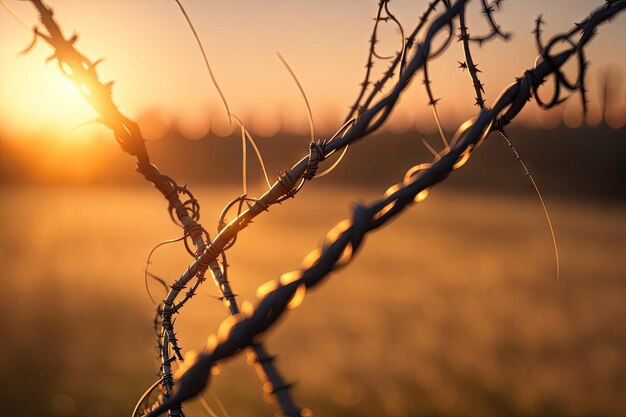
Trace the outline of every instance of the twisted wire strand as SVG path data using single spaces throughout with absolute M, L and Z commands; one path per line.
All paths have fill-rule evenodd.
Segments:
M 208 59 L 201 42 L 182 4 L 177 0 L 178 5 L 185 16 L 199 46 L 212 81 L 218 91 L 227 110 L 230 120 L 235 120 L 240 127 L 242 135 L 243 159 L 242 166 L 243 196 L 232 201 L 222 212 L 218 225 L 218 231 L 222 226 L 226 215 L 234 203 L 239 202 L 237 215 L 241 213 L 242 203 L 250 201 L 245 196 L 247 192 L 246 149 L 245 141 L 247 139 L 253 148 L 260 163 L 264 177 L 269 187 L 271 186 L 262 156 L 255 142 L 241 120 L 236 115 L 231 114 L 225 99 L 208 64 Z M 223 269 L 220 270 L 219 266 L 214 260 L 209 264 L 215 283 L 221 291 L 221 299 L 230 314 L 237 314 L 239 310 L 234 294 L 231 289 L 227 276 L 227 264 L 225 251 L 235 244 L 237 236 L 236 234 L 231 241 L 224 247 L 221 254 Z M 258 370 L 258 374 L 262 381 L 269 382 L 276 385 L 287 385 L 278 371 L 272 361 L 256 361 L 254 363 Z M 273 393 L 283 412 L 289 416 L 300 416 L 300 409 L 293 401 L 287 389 L 277 393 Z M 300 84 L 290 68 L 281 57 L 287 68 L 298 85 L 306 103 L 311 131 L 311 141 L 314 137 L 313 121 L 308 101 Z M 269 357 L 260 343 L 253 347 L 252 357 Z M 177 307 L 177 311 L 192 296 L 196 288 L 202 281 L 198 278 L 195 285 L 187 294 L 184 300 Z
M 369 41 L 370 43 L 367 60 L 365 67 L 366 69 L 363 82 L 360 85 L 361 87 L 356 99 L 352 106 L 350 106 L 350 110 L 344 121 L 344 123 L 351 119 L 354 115 L 358 115 L 360 111 L 360 103 L 365 94 L 366 91 L 371 83 L 370 80 L 370 76 L 374 65 L 375 49 L 375 44 L 377 43 L 377 39 L 376 35 L 381 18 L 383 7 L 386 2 L 385 0 L 379 2 L 378 6 L 377 13 L 374 19 L 375 21 L 371 36 Z
M 396 55 L 395 59 L 390 65 L 383 77 L 391 78 L 396 67 L 400 66 L 399 74 L 401 74 L 408 43 L 411 39 L 405 39 L 404 29 L 398 20 L 390 11 L 388 6 L 389 0 L 381 0 L 378 4 L 377 14 L 374 18 L 375 22 L 370 39 L 370 46 L 367 61 L 365 66 L 366 70 L 359 92 L 344 121 L 343 125 L 338 132 L 339 132 L 353 120 L 357 119 L 359 115 L 368 106 L 361 104 L 367 90 L 372 84 L 370 80 L 372 70 L 374 66 L 374 57 L 383 60 L 394 58 L 394 56 L 384 57 L 377 54 L 376 50 L 378 25 L 382 21 L 392 20 L 400 30 L 402 41 L 400 53 Z M 317 164 L 327 156 L 322 155 L 320 159 L 315 165 L 314 169 L 305 172 L 305 179 L 309 180 L 315 177 L 323 177 L 333 171 L 342 161 L 349 149 L 349 144 L 343 150 L 337 160 L 327 169 L 321 173 L 316 175 Z M 374 85 L 372 95 L 381 92 L 386 81 L 379 80 Z M 387 15 L 386 19 L 382 17 L 383 9 Z
M 453 19 L 446 22 L 447 30 L 446 37 L 440 46 L 429 52 L 428 58 L 434 58 L 440 55 L 447 49 L 453 38 L 455 32 Z M 450 0 L 442 0 L 442 4 L 446 10 L 450 9 Z
M 191 238 L 199 254 L 208 244 L 208 233 L 198 224 L 200 207 L 197 201 L 186 187 L 179 187 L 174 180 L 160 173 L 155 165 L 151 164 L 138 126 L 120 113 L 113 102 L 110 88 L 111 84 L 101 84 L 96 71 L 96 63 L 92 63 L 75 49 L 73 45 L 77 39 L 77 35 L 66 41 L 54 19 L 52 11 L 40 0 L 33 0 L 32 3 L 40 13 L 40 20 L 50 34 L 44 34 L 35 28 L 35 41 L 26 49 L 31 49 L 38 38 L 42 38 L 52 46 L 55 52 L 50 59 L 57 59 L 60 71 L 75 84 L 89 103 L 101 114 L 103 123 L 112 129 L 122 149 L 138 159 L 138 171 L 158 188 L 169 202 L 169 211 L 173 221 L 185 229 L 185 247 L 192 254 L 186 239 Z M 186 294 L 182 301 L 175 304 L 176 297 L 185 286 L 189 280 L 182 281 L 178 280 L 171 285 L 171 289 L 159 310 L 162 332 L 160 345 L 162 363 L 161 370 L 162 375 L 161 382 L 165 390 L 164 398 L 168 398 L 172 393 L 173 383 L 171 364 L 174 360 L 183 358 L 174 332 L 172 316 L 192 297 L 198 287 L 204 279 L 205 268 L 193 271 L 197 281 Z M 211 261 L 209 265 L 215 280 L 223 291 L 224 297 L 228 298 L 232 296 L 227 279 L 223 277 L 216 261 Z M 288 415 L 296 415 L 291 409 L 295 408 L 291 402 L 287 404 Z M 181 409 L 172 409 L 170 415 L 183 415 Z M 187 200 L 181 201 L 178 194 L 187 195 Z M 280 400 L 281 406 L 285 401 L 286 395 L 282 395 Z M 224 302 L 234 304 L 234 298 Z M 273 367 L 270 362 L 263 369 Z M 250 138 L 253 146 L 258 155 L 258 150 Z M 274 370 L 272 376 L 280 375 Z M 170 346 L 175 355 L 171 355 Z
M 387 118 L 402 92 L 408 85 L 416 71 L 421 68 L 429 55 L 430 46 L 435 36 L 443 27 L 448 25 L 450 20 L 457 15 L 467 0 L 459 0 L 455 5 L 449 8 L 431 24 L 424 41 L 418 45 L 415 55 L 409 63 L 399 82 L 389 94 L 380 100 L 363 114 L 341 135 L 325 143 L 324 151 L 327 155 L 361 139 L 379 128 Z M 195 263 L 190 266 L 189 270 L 194 271 L 198 268 L 205 268 L 208 263 L 214 261 L 222 251 L 224 246 L 241 230 L 247 226 L 256 216 L 278 202 L 292 191 L 305 172 L 308 164 L 309 155 L 299 161 L 289 170 L 279 175 L 278 179 L 267 192 L 257 199 L 255 203 L 228 224 L 222 228 Z M 189 276 L 186 272 L 180 279 L 184 281 Z
M 198 258 L 176 282 L 164 303 L 163 312 L 163 324 L 168 333 L 168 343 L 164 344 L 163 357 L 169 355 L 168 347 L 171 342 L 175 353 L 179 355 L 171 321 L 173 302 L 179 292 L 198 272 L 202 273 L 210 264 L 214 263 L 226 244 L 257 215 L 273 204 L 279 203 L 289 196 L 293 196 L 293 191 L 298 179 L 302 177 L 308 164 L 308 159 L 306 156 L 290 170 L 279 175 L 278 181 L 260 198 L 243 213 L 224 227 Z M 402 91 L 406 88 L 411 77 L 429 56 L 431 42 L 438 31 L 445 25 L 452 27 L 450 21 L 460 10 L 464 5 L 465 1 L 460 1 L 453 7 L 447 7 L 447 11 L 432 24 L 423 43 L 420 43 L 415 56 L 407 66 L 407 71 L 400 77 L 400 81 L 389 95 L 382 99 L 353 124 L 343 135 L 325 144 L 324 150 L 330 153 L 344 147 L 378 129 L 386 119 Z M 169 362 L 164 360 L 164 369 L 169 372 Z M 170 395 L 172 383 L 166 390 Z M 448 44 L 449 40 L 445 41 L 444 45 Z M 171 382 L 166 378 L 166 383 Z M 164 398 L 170 398 L 169 394 Z
M 219 94 L 225 107 L 231 123 L 234 119 L 241 129 L 242 150 L 243 157 L 242 170 L 243 195 L 247 194 L 246 139 L 251 144 L 259 161 L 266 183 L 271 186 L 262 156 L 254 140 L 242 121 L 235 115 L 231 113 L 226 100 L 216 80 L 209 64 L 208 58 L 201 41 L 189 16 L 180 0 L 175 0 L 195 38 L 196 42 L 199 47 L 212 82 Z M 221 253 L 223 269 L 221 269 L 215 260 L 208 264 L 214 278 L 215 283 L 222 294 L 220 298 L 231 315 L 238 312 L 238 306 L 235 298 L 236 296 L 231 289 L 227 276 L 227 266 L 225 250 L 236 243 L 236 235 Z M 294 403 L 287 391 L 276 396 L 282 411 L 289 416 L 300 416 L 300 410 Z M 259 374 L 274 383 L 283 384 L 282 377 L 271 363 L 266 363 Z M 203 281 L 203 268 L 196 272 L 196 283 L 185 295 L 184 299 L 173 307 L 177 313 L 187 301 L 194 295 L 196 290 Z M 191 253 L 185 238 L 185 246 L 192 256 L 199 255 L 205 246 L 197 247 L 196 254 Z M 264 354 L 263 346 L 259 345 L 253 349 L 256 354 Z M 306 104 L 309 111 L 309 117 L 312 133 L 314 131 L 312 118 L 307 100 Z M 230 203 L 222 214 L 218 228 L 222 226 L 223 218 L 230 207 Z M 306 97 L 299 83 L 288 66 L 306 101 Z M 239 200 L 238 215 L 240 211 L 245 198 Z M 206 236 L 206 242 L 210 242 L 208 233 L 202 229 Z M 172 294 L 174 299 L 177 295 L 178 286 Z M 180 283 L 179 288 L 184 288 L 184 283 Z
M 512 121 L 526 103 L 537 83 L 553 73 L 555 67 L 560 69 L 577 51 L 576 47 L 550 57 L 551 65 L 545 60 L 526 72 L 500 94 L 491 108 L 482 109 L 477 117 L 466 122 L 457 131 L 455 144 L 431 164 L 414 168 L 407 173 L 403 182 L 390 187 L 384 197 L 367 206 L 356 205 L 352 217 L 341 222 L 328 233 L 323 247 L 312 251 L 305 259 L 301 270 L 285 274 L 279 279 L 263 285 L 257 290 L 260 299 L 255 308 L 230 318 L 222 323 L 216 336 L 210 337 L 207 349 L 194 360 L 178 380 L 178 389 L 173 398 L 164 402 L 145 417 L 155 417 L 173 405 L 193 397 L 203 390 L 209 382 L 210 368 L 216 363 L 237 354 L 241 349 L 253 343 L 290 308 L 295 308 L 303 301 L 306 291 L 318 285 L 332 272 L 348 264 L 359 248 L 366 234 L 381 226 L 410 206 L 425 200 L 431 187 L 446 179 L 451 172 L 462 167 L 467 161 L 473 152 L 492 131 L 496 131 Z M 593 12 L 580 30 L 585 43 L 592 39 L 590 35 L 597 26 L 626 8 L 626 0 L 617 0 L 608 3 Z
M 113 101 L 111 91 L 111 83 L 105 84 L 100 82 L 96 68 L 98 61 L 93 63 L 74 48 L 77 36 L 66 40 L 53 17 L 53 12 L 40 0 L 30 0 L 40 14 L 40 21 L 49 33 L 45 34 L 34 28 L 34 40 L 27 50 L 31 49 L 40 37 L 53 47 L 54 53 L 49 59 L 56 59 L 62 74 L 75 84 L 89 104 L 100 113 L 103 123 L 113 130 L 116 139 L 124 151 L 137 157 L 138 163 L 137 170 L 165 196 L 169 203 L 169 211 L 173 221 L 185 229 L 185 238 L 190 237 L 198 252 L 204 250 L 208 243 L 208 234 L 197 222 L 199 218 L 199 204 L 187 188 L 178 186 L 174 180 L 160 173 L 156 166 L 150 162 L 138 125 L 119 112 Z M 176 297 L 188 282 L 175 281 L 160 309 L 162 333 L 159 345 L 161 353 L 161 380 L 164 390 L 164 399 L 172 394 L 173 382 L 171 365 L 174 360 L 182 358 L 174 330 L 172 317 L 193 295 L 195 291 L 203 280 L 206 269 L 194 271 L 193 275 L 197 280 L 180 303 L 175 303 Z M 215 281 L 220 283 L 220 288 L 229 288 L 227 281 L 222 275 L 217 261 L 211 261 L 209 265 Z M 181 409 L 172 409 L 170 415 L 183 415 Z M 179 195 L 185 195 L 187 200 L 181 201 Z M 191 252 L 188 243 L 185 239 L 185 247 Z
M 298 180 L 304 173 L 309 160 L 305 157 L 289 171 L 281 174 L 278 180 L 270 190 L 245 212 L 226 226 L 222 230 L 195 263 L 191 265 L 183 275 L 178 279 L 164 303 L 163 314 L 163 320 L 164 326 L 169 332 L 163 351 L 164 358 L 169 355 L 169 347 L 170 341 L 176 354 L 176 340 L 172 330 L 171 317 L 171 305 L 177 294 L 197 272 L 206 270 L 208 265 L 214 262 L 226 243 L 229 241 L 257 215 L 263 210 L 267 210 L 270 205 L 280 201 L 293 190 Z M 328 151 L 333 152 L 360 138 L 374 131 L 385 121 L 403 89 L 407 86 L 411 77 L 429 56 L 430 44 L 437 32 L 453 18 L 464 5 L 465 1 L 459 1 L 455 6 L 450 8 L 431 25 L 424 42 L 419 45 L 416 55 L 407 66 L 407 71 L 401 76 L 400 81 L 389 95 L 380 101 L 361 118 L 356 121 L 345 134 L 326 144 Z M 164 384 L 168 394 L 164 398 L 169 400 L 173 381 L 166 379 Z M 164 360 L 164 368 L 166 372 L 170 372 L 169 361 Z M 281 393 L 287 390 L 277 390 Z
M 459 62 L 459 66 L 463 71 L 467 70 L 475 92 L 475 105 L 482 109 L 484 106 L 485 100 L 483 96 L 484 92 L 484 85 L 480 80 L 478 74 L 480 71 L 477 64 L 474 63 L 469 42 L 470 36 L 465 21 L 465 9 L 459 14 L 460 34 L 458 37 L 458 41 L 462 43 L 465 61 L 463 62 Z
M 84 98 L 102 117 L 102 122 L 113 130 L 116 139 L 124 151 L 137 157 L 140 164 L 148 164 L 149 162 L 144 142 L 137 124 L 120 113 L 112 99 L 111 91 L 112 83 L 103 84 L 99 79 L 96 67 L 100 61 L 92 62 L 73 47 L 78 38 L 76 34 L 67 40 L 63 35 L 60 29 L 54 20 L 52 10 L 45 6 L 41 0 L 30 0 L 39 13 L 41 22 L 48 31 L 47 35 L 35 28 L 32 48 L 38 39 L 42 39 L 51 46 L 54 52 L 47 60 L 56 59 L 60 73 L 73 83 Z
M 178 187 L 172 179 L 163 175 L 150 162 L 142 135 L 137 124 L 122 114 L 113 102 L 111 89 L 112 83 L 105 84 L 100 81 L 96 66 L 101 61 L 92 62 L 73 47 L 79 36 L 75 35 L 66 40 L 54 19 L 52 10 L 40 0 L 30 0 L 39 13 L 41 23 L 46 28 L 47 34 L 34 28 L 34 41 L 27 50 L 33 47 L 38 39 L 42 39 L 51 46 L 54 52 L 47 60 L 56 60 L 60 73 L 74 84 L 88 103 L 100 114 L 104 124 L 113 130 L 115 138 L 124 151 L 137 158 L 139 171 L 169 200 L 170 215 L 174 211 L 184 229 L 194 225 L 199 217 L 199 206 L 191 194 L 183 187 Z M 162 352 L 167 352 L 171 342 L 174 352 L 179 352 L 175 336 L 168 317 L 163 317 L 162 324 L 168 336 Z M 170 358 L 163 359 L 163 383 L 166 397 L 171 395 L 172 379 L 169 373 Z M 194 242 L 203 249 L 207 245 L 202 241 L 201 236 L 193 236 Z M 187 195 L 188 199 L 184 202 L 180 200 L 178 193 Z M 162 311 L 167 314 L 168 304 L 164 303 Z
M 278 181 L 260 198 L 239 216 L 224 227 L 206 249 L 178 280 L 164 303 L 164 315 L 171 317 L 170 306 L 180 290 L 199 271 L 205 271 L 209 264 L 214 263 L 226 244 L 257 215 L 273 204 L 279 203 L 289 196 L 293 196 L 295 186 L 299 178 L 302 178 L 308 164 L 308 157 L 305 157 L 290 170 L 279 175 Z M 351 142 L 359 139 L 378 129 L 386 119 L 402 91 L 408 84 L 411 77 L 421 65 L 418 61 L 424 61 L 429 54 L 430 44 L 437 32 L 457 14 L 465 2 L 460 0 L 455 6 L 450 8 L 432 24 L 430 29 L 422 46 L 424 50 L 422 54 L 417 54 L 407 66 L 407 71 L 401 76 L 400 81 L 391 94 L 377 103 L 373 108 L 368 110 L 367 114 L 350 127 L 346 133 L 325 145 L 324 150 L 330 153 L 344 147 Z M 164 317 L 164 324 L 167 329 L 171 329 L 171 321 Z M 176 339 L 170 332 L 169 340 L 173 341 L 174 348 Z M 287 390 L 278 390 L 279 394 Z M 342 142 L 341 146 L 333 146 Z M 164 349 L 164 355 L 169 353 Z
M 460 33 L 458 41 L 462 43 L 465 60 L 464 62 L 459 62 L 459 66 L 463 71 L 467 70 L 471 80 L 475 93 L 475 105 L 481 109 L 485 109 L 484 89 L 484 85 L 477 74 L 481 72 L 478 67 L 474 62 L 471 51 L 470 42 L 471 38 L 465 23 L 465 9 L 459 15 Z M 548 226 L 554 251 L 556 268 L 556 278 L 560 278 L 560 260 L 556 235 L 548 208 L 538 185 L 525 163 L 522 157 L 502 127 L 498 131 L 514 155 L 515 159 L 522 168 L 524 176 L 528 177 L 530 183 L 539 200 L 542 209 Z M 538 47 L 542 44 L 540 37 L 541 32 L 540 27 L 542 20 L 539 16 L 536 21 L 535 37 Z M 539 47 L 540 52 L 544 47 Z
M 419 17 L 417 25 L 404 42 L 404 48 L 401 54 L 398 54 L 380 79 L 374 83 L 376 87 L 372 89 L 366 98 L 365 93 L 368 86 L 373 83 L 370 80 L 370 75 L 372 63 L 372 51 L 370 45 L 370 52 L 366 66 L 366 75 L 359 94 L 355 102 L 350 108 L 350 110 L 344 121 L 346 123 L 354 117 L 358 117 L 362 112 L 369 108 L 374 99 L 376 98 L 386 84 L 393 76 L 398 66 L 400 76 L 406 67 L 408 53 L 413 47 L 416 39 L 418 35 L 424 27 L 437 6 L 443 0 L 433 0 L 428 5 L 423 14 Z
M 326 146 L 329 154 L 359 139 L 375 130 L 384 122 L 401 92 L 406 86 L 415 72 L 430 57 L 428 53 L 432 37 L 441 27 L 440 17 L 431 27 L 425 41 L 418 46 L 416 53 L 399 80 L 392 92 L 367 111 L 367 115 L 354 123 L 347 132 Z M 81 87 L 87 85 L 80 79 L 86 75 L 79 70 L 77 76 L 74 67 L 95 73 L 96 63 L 92 63 L 75 51 L 72 45 L 76 41 L 76 37 L 65 40 L 58 29 L 55 33 L 51 11 L 44 7 L 41 1 L 31 0 L 40 11 L 42 23 L 48 28 L 50 34 L 42 34 L 35 30 L 35 40 L 40 37 L 47 41 L 55 50 L 53 57 L 59 61 L 59 69 Z M 94 104 L 95 98 L 88 101 L 98 110 L 111 111 L 114 117 L 110 119 L 105 118 L 105 124 L 112 128 L 123 150 L 138 157 L 139 169 L 146 177 L 155 179 L 160 176 L 154 165 L 150 164 L 137 126 L 120 114 L 109 99 L 111 106 Z M 594 35 L 584 28 L 595 26 L 625 7 L 623 1 L 609 1 L 602 10 L 580 25 L 581 39 L 576 50 L 569 50 L 553 57 L 548 54 L 535 68 L 545 68 L 547 63 L 553 74 L 569 56 L 578 52 L 579 60 L 582 47 Z M 305 157 L 289 171 L 281 175 L 275 185 L 277 191 L 284 192 L 273 200 L 277 201 L 282 197 L 292 191 L 298 179 L 302 177 L 308 161 Z M 515 91 L 507 90 L 504 95 L 517 95 L 529 97 L 536 94 L 539 84 L 533 72 L 518 81 Z M 195 264 L 188 269 L 188 273 L 196 274 L 215 262 L 219 271 L 216 258 L 211 259 L 219 245 L 206 244 L 206 248 Z M 507 124 L 525 104 L 516 100 L 511 100 L 507 109 L 503 109 L 503 114 L 495 119 L 493 126 L 496 130 Z M 195 222 L 189 214 L 196 214 L 193 201 L 188 200 L 184 203 L 179 200 L 177 204 L 173 204 L 177 215 L 186 220 L 180 223 Z M 223 229 L 221 234 L 232 224 L 237 224 L 233 229 L 245 227 L 251 219 L 247 219 L 244 211 L 240 216 Z M 443 15 L 450 24 L 452 19 L 464 5 L 465 1 L 460 1 Z M 110 98 L 110 84 L 101 84 L 96 77 L 96 95 L 102 95 Z M 155 186 L 169 199 L 171 183 L 154 181 Z M 175 336 L 164 332 L 165 346 L 175 342 Z M 178 293 L 187 284 L 179 280 L 171 287 Z M 54 38 L 59 38 L 68 43 L 55 45 Z M 166 355 L 162 361 L 171 363 L 172 358 Z M 67 71 L 67 66 L 72 67 L 72 72 Z M 521 88 L 524 84 L 531 89 Z M 104 94 L 99 87 L 105 87 Z M 93 94 L 87 86 L 87 91 Z M 199 237 L 195 241 L 203 239 Z

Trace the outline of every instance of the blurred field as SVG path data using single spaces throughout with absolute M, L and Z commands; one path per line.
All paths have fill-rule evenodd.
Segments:
M 534 196 L 511 197 L 453 192 L 435 188 L 428 200 L 369 238 L 351 266 L 332 276 L 266 338 L 269 351 L 279 354 L 278 365 L 289 381 L 299 381 L 294 394 L 300 403 L 310 406 L 317 416 L 483 415 L 538 415 L 547 416 L 626 415 L 626 228 L 624 203 L 595 203 L 548 199 L 561 251 L 562 277 L 556 281 L 551 239 L 540 207 Z M 2 224 L 0 236 L 0 260 L 3 292 L 0 396 L 5 416 L 128 416 L 142 391 L 155 380 L 156 361 L 151 330 L 152 305 L 144 290 L 142 270 L 146 255 L 154 243 L 177 236 L 179 232 L 168 219 L 165 200 L 150 188 L 0 187 Z M 233 284 L 242 299 L 253 300 L 256 286 L 298 267 L 302 258 L 321 242 L 328 229 L 349 214 L 349 201 L 369 201 L 385 189 L 325 188 L 312 184 L 295 199 L 261 217 L 242 234 L 229 256 Z M 211 386 L 232 417 L 274 414 L 274 407 L 265 403 L 254 371 L 241 356 L 226 364 Z M 205 284 L 176 323 L 183 348 L 200 349 L 225 315 L 211 282 Z M 221 207 L 238 192 L 236 188 L 195 189 L 202 204 L 203 225 L 211 232 Z M 181 246 L 170 246 L 156 254 L 153 271 L 172 280 L 189 262 Z M 191 415 L 206 415 L 195 402 L 186 408 Z

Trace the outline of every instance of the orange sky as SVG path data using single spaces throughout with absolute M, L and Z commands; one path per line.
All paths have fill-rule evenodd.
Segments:
M 280 50 L 299 77 L 311 103 L 315 120 L 321 131 L 336 128 L 354 99 L 362 78 L 377 1 L 351 0 L 338 2 L 327 0 L 269 1 L 186 1 L 185 5 L 202 39 L 215 74 L 233 111 L 260 136 L 271 134 L 281 127 L 305 134 L 308 128 L 303 102 L 295 85 L 274 54 Z M 188 137 L 200 137 L 211 127 L 214 132 L 224 134 L 225 115 L 215 89 L 210 83 L 199 52 L 181 14 L 172 0 L 120 0 L 61 0 L 49 2 L 67 36 L 74 31 L 79 34 L 78 49 L 91 59 L 106 58 L 99 68 L 102 80 L 115 80 L 114 99 L 128 116 L 139 121 L 147 138 L 160 136 L 155 118 L 167 124 L 175 123 Z M 60 138 L 76 125 L 93 119 L 96 115 L 58 72 L 54 64 L 43 65 L 51 50 L 42 42 L 28 55 L 16 56 L 32 39 L 32 34 L 17 22 L 5 9 L 0 7 L 0 132 L 4 137 L 43 132 Z M 488 103 L 495 99 L 499 91 L 531 65 L 536 54 L 531 31 L 536 14 L 543 12 L 549 35 L 568 28 L 602 1 L 576 0 L 528 1 L 506 0 L 497 18 L 504 28 L 515 33 L 509 45 L 497 40 L 475 50 L 475 60 L 483 71 Z M 464 59 L 459 44 L 455 43 L 442 58 L 432 64 L 433 85 L 444 121 L 451 126 L 474 115 L 472 88 L 467 75 L 458 70 L 456 62 Z M 611 65 L 626 73 L 626 43 L 617 40 L 626 38 L 626 16 L 621 16 L 611 25 L 605 25 L 588 49 L 592 99 L 597 96 L 597 73 Z M 433 132 L 434 126 L 421 84 L 415 81 L 407 91 L 388 126 L 392 130 L 401 131 L 416 126 L 422 131 Z M 393 0 L 390 8 L 408 28 L 425 7 L 425 1 Z M 398 33 L 389 23 L 381 28 L 381 53 L 392 53 L 398 42 Z M 33 7 L 26 2 L 4 0 L 31 27 L 38 21 Z M 477 34 L 486 30 L 475 1 L 470 7 L 470 32 Z M 523 113 L 522 122 L 550 124 L 552 118 L 531 108 Z M 576 123 L 576 97 L 565 111 L 570 122 Z M 101 128 L 84 127 L 81 134 Z M 624 113 L 623 102 L 617 112 Z

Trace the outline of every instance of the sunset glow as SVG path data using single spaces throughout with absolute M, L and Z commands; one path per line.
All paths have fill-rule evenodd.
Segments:
M 351 2 L 279 3 L 261 19 L 257 18 L 265 7 L 250 1 L 242 5 L 188 1 L 186 5 L 204 43 L 216 76 L 233 110 L 260 136 L 271 136 L 281 129 L 304 134 L 307 124 L 299 93 L 274 55 L 277 50 L 284 55 L 301 81 L 311 103 L 319 130 L 330 131 L 337 127 L 356 93 L 366 55 L 374 3 L 369 7 L 355 7 Z M 156 139 L 173 126 L 192 139 L 200 138 L 210 131 L 222 137 L 230 132 L 223 106 L 202 64 L 201 56 L 185 23 L 172 2 L 111 2 L 86 1 L 78 2 L 61 1 L 54 4 L 54 10 L 68 36 L 74 31 L 79 35 L 78 48 L 91 59 L 106 58 L 99 70 L 104 81 L 115 80 L 114 99 L 125 113 L 139 121 L 148 138 Z M 68 89 L 55 64 L 43 65 L 51 50 L 41 41 L 27 56 L 17 56 L 33 36 L 4 9 L 0 8 L 1 61 L 0 118 L 5 137 L 44 129 L 61 136 L 73 127 L 94 118 L 95 114 L 77 93 Z M 508 1 L 504 5 L 502 24 L 515 33 L 512 43 L 518 54 L 501 61 L 502 42 L 493 42 L 478 51 L 477 61 L 483 70 L 488 102 L 511 80 L 511 74 L 521 74 L 536 54 L 530 32 L 535 15 L 541 10 L 551 32 L 571 24 L 571 19 L 556 12 L 566 2 L 570 16 L 584 15 L 589 6 L 585 1 L 523 2 Z M 455 124 L 473 114 L 471 86 L 466 75 L 455 67 L 462 54 L 460 49 L 435 62 L 433 84 L 436 94 L 446 98 L 439 109 L 445 125 L 453 130 Z M 399 133 L 416 128 L 424 132 L 433 132 L 434 124 L 419 83 L 414 84 L 388 122 L 389 131 Z M 604 28 L 592 51 L 593 71 L 607 68 L 610 52 L 623 56 L 626 46 L 615 42 L 607 49 L 608 40 L 626 37 L 625 25 L 611 25 Z M 521 121 L 550 128 L 561 120 L 561 115 L 534 115 L 534 109 L 529 109 Z M 25 21 L 34 26 L 38 18 L 28 3 L 7 1 L 11 8 Z M 381 28 L 381 51 L 395 51 L 398 34 L 389 26 Z M 414 14 L 412 1 L 396 1 L 393 6 L 400 18 L 408 21 Z M 610 116 L 611 126 L 618 127 L 624 123 L 624 102 Z M 566 111 L 565 123 L 576 126 L 578 105 Z M 624 72 L 626 63 L 613 61 L 611 65 Z M 597 123 L 597 111 L 589 116 L 589 123 Z M 475 30 L 484 29 L 478 21 Z
M 327 416 L 589 415 L 626 416 L 626 324 L 614 318 L 626 315 L 623 255 L 626 251 L 626 141 L 626 0 L 237 0 L 0 0 L 0 256 L 5 322 L 3 412 L 14 417 L 143 416 Z

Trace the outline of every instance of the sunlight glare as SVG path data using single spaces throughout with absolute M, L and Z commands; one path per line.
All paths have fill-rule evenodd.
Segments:
M 30 81 L 23 83 L 3 83 L 0 95 L 0 108 L 10 107 L 12 116 L 8 121 L 10 131 L 24 125 L 33 132 L 45 126 L 51 137 L 60 137 L 77 125 L 96 118 L 97 114 L 84 99 L 73 84 L 59 73 L 55 65 L 41 66 L 35 65 L 25 60 L 21 77 Z

